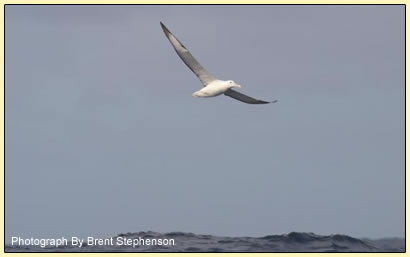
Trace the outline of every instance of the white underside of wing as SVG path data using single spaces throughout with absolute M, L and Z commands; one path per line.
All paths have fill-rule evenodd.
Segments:
M 161 21 L 161 26 L 166 36 L 179 56 L 183 61 L 200 80 L 205 87 L 207 85 L 216 79 L 199 63 L 185 47 L 166 27 Z

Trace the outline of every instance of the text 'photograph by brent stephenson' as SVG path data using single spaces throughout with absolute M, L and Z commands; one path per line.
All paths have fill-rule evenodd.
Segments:
M 405 5 L 5 5 L 5 252 L 405 252 Z
M 67 238 L 63 237 L 59 238 L 30 238 L 12 237 L 11 242 L 11 246 L 26 247 L 30 247 L 34 246 L 42 248 L 49 248 L 76 247 L 86 247 L 114 246 L 134 247 L 143 246 L 160 246 L 175 245 L 175 240 L 166 238 L 149 238 L 145 239 L 141 237 L 135 238 L 129 238 L 121 236 L 116 237 L 102 238 L 87 237 L 86 239 L 76 237 L 71 237 L 71 241 Z

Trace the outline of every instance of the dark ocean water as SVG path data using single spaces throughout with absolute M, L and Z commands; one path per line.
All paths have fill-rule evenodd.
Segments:
M 100 246 L 83 244 L 83 247 L 73 246 L 71 240 L 67 245 L 59 247 L 51 246 L 46 247 L 34 246 L 14 246 L 6 245 L 5 252 L 405 252 L 405 240 L 401 238 L 389 238 L 373 240 L 371 239 L 359 239 L 343 235 L 333 235 L 325 236 L 312 233 L 304 233 L 294 232 L 282 235 L 269 235 L 262 237 L 229 237 L 206 235 L 199 235 L 191 233 L 176 232 L 168 233 L 160 233 L 148 231 L 144 232 L 120 234 L 114 237 L 106 239 L 104 245 Z M 131 243 L 128 246 L 125 242 Z M 159 241 L 162 241 L 161 245 L 159 245 Z M 151 241 L 148 244 L 146 240 Z

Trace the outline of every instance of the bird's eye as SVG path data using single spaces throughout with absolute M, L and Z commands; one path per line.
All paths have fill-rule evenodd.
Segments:
M 230 84 L 232 84 L 232 81 L 230 81 Z

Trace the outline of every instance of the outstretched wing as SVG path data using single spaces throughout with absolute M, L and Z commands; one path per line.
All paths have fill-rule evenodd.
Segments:
M 195 74 L 200 80 L 205 87 L 207 85 L 216 79 L 203 67 L 201 65 L 191 54 L 179 40 L 170 32 L 162 22 L 160 22 L 162 28 L 166 36 L 174 48 L 179 57 L 183 60 L 183 61 Z
M 261 100 L 258 100 L 243 94 L 238 92 L 231 89 L 229 89 L 224 93 L 225 95 L 233 98 L 242 102 L 250 104 L 265 104 L 274 103 L 278 101 L 276 100 L 270 102 Z

